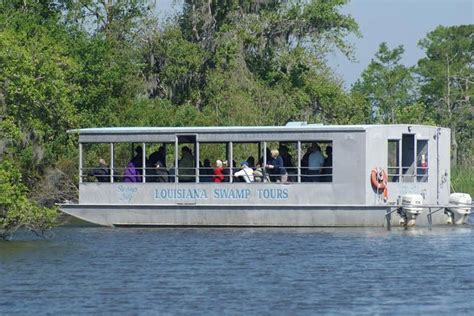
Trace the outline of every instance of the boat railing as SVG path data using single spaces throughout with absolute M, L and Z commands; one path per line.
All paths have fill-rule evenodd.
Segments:
M 214 167 L 174 167 L 168 168 L 140 167 L 134 168 L 134 172 L 128 171 L 128 168 L 102 168 L 100 173 L 93 173 L 100 168 L 89 168 L 83 167 L 81 170 L 81 182 L 93 182 L 97 181 L 102 183 L 127 182 L 145 183 L 150 182 L 166 182 L 189 183 L 205 183 L 214 182 Z M 272 183 L 282 182 L 286 183 L 317 182 L 332 182 L 333 178 L 333 167 L 329 166 L 317 168 L 305 167 L 295 167 L 285 167 L 284 172 L 276 172 L 270 168 L 252 167 L 254 174 L 254 182 L 265 182 Z M 235 166 L 223 168 L 223 182 L 241 182 L 244 180 L 233 176 L 240 168 Z
M 429 167 L 425 167 L 403 166 L 388 166 L 387 170 L 388 182 L 428 182 Z

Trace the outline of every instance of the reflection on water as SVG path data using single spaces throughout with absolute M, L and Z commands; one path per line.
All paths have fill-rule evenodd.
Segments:
M 394 228 L 390 231 L 382 228 L 248 229 L 183 229 L 159 228 L 139 229 L 88 227 L 64 227 L 56 229 L 51 240 L 0 242 L 0 311 L 4 314 L 130 313 L 135 314 L 173 313 L 198 314 L 268 314 L 275 310 L 284 314 L 295 313 L 419 314 L 474 313 L 474 231 L 472 225 L 461 227 L 450 226 L 406 229 Z M 18 238 L 32 238 L 29 234 Z

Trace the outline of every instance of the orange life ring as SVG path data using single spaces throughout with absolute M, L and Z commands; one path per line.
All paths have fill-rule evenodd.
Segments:
M 371 172 L 371 183 L 373 187 L 377 190 L 377 194 L 379 191 L 383 191 L 384 200 L 386 201 L 388 197 L 388 177 L 386 172 L 381 168 L 373 168 Z

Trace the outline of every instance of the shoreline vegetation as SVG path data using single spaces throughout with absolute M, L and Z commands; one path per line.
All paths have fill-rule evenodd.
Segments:
M 467 193 L 474 197 L 474 166 L 459 166 L 452 168 L 451 175 L 451 192 L 458 192 Z
M 17 229 L 24 227 L 41 235 L 54 225 L 57 213 L 54 203 L 77 200 L 77 135 L 67 134 L 67 129 L 112 126 L 187 126 L 282 125 L 289 121 L 304 121 L 327 124 L 416 123 L 449 127 L 452 132 L 452 186 L 455 191 L 474 193 L 473 167 L 474 163 L 472 87 L 474 43 L 474 25 L 438 26 L 418 42 L 425 54 L 414 67 L 401 64 L 404 46 L 390 47 L 384 42 L 357 82 L 349 89 L 344 89 L 342 80 L 336 76 L 326 62 L 328 52 L 339 51 L 352 59 L 354 47 L 347 38 L 361 35 L 356 20 L 342 11 L 348 0 L 310 1 L 247 0 L 213 1 L 203 4 L 185 0 L 177 15 L 167 20 L 158 20 L 153 0 L 124 1 L 12 0 L 0 2 L 0 144 L 0 239 L 9 239 Z M 94 164 L 102 154 L 98 148 L 85 158 Z

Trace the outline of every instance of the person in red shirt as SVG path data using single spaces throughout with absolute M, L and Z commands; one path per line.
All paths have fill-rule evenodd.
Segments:
M 219 183 L 224 181 L 224 171 L 223 164 L 221 160 L 217 160 L 216 163 L 216 167 L 214 170 L 213 182 Z

